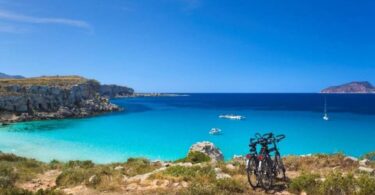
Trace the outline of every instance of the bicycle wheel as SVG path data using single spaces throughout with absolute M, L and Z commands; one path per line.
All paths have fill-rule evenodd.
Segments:
M 276 155 L 275 158 L 275 163 L 276 167 L 275 168 L 275 172 L 276 178 L 284 180 L 286 179 L 285 171 L 286 171 L 284 166 L 280 155 Z
M 251 187 L 254 189 L 258 186 L 257 166 L 256 159 L 253 157 L 247 160 L 246 169 L 248 181 Z
M 261 168 L 259 175 L 259 180 L 262 186 L 266 191 L 271 189 L 273 185 L 274 181 L 274 177 L 272 160 L 271 159 L 266 160 L 268 159 L 262 161 Z

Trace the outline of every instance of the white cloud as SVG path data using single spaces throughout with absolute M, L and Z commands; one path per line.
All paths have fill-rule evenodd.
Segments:
M 15 13 L 2 10 L 0 10 L 0 19 L 8 20 L 11 21 L 27 23 L 40 24 L 57 24 L 70 26 L 80 28 L 91 30 L 91 26 L 86 22 L 81 20 L 77 20 L 62 18 L 39 17 L 29 16 Z

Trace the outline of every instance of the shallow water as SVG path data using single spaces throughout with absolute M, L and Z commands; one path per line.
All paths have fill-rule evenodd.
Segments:
M 56 160 L 91 160 L 101 163 L 123 161 L 130 157 L 146 157 L 152 159 L 173 160 L 185 156 L 190 146 L 197 141 L 211 141 L 222 150 L 226 159 L 230 158 L 235 154 L 246 154 L 249 138 L 257 132 L 265 133 L 271 131 L 275 133 L 283 133 L 288 137 L 279 144 L 282 154 L 297 154 L 342 152 L 354 156 L 359 156 L 367 152 L 375 150 L 375 95 L 331 95 L 327 96 L 330 121 L 322 121 L 322 114 L 324 99 L 321 94 L 190 94 L 190 96 L 116 99 L 113 102 L 125 107 L 125 111 L 90 118 L 27 122 L 14 124 L 9 126 L 0 128 L 0 150 L 44 161 Z M 219 119 L 217 115 L 231 113 L 247 116 L 246 120 L 236 121 Z M 222 129 L 223 134 L 219 136 L 208 135 L 208 131 L 214 127 Z

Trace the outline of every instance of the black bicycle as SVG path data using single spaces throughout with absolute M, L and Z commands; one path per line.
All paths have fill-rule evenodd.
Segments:
M 262 135 L 258 133 L 255 135 L 256 139 L 250 139 L 250 154 L 247 155 L 247 174 L 250 185 L 255 188 L 260 184 L 265 190 L 269 190 L 273 186 L 275 179 L 280 177 L 284 180 L 286 179 L 285 170 L 280 153 L 277 147 L 277 143 L 284 139 L 286 135 L 279 135 L 275 137 L 273 133 L 269 133 Z M 256 145 L 258 144 L 262 145 L 259 153 L 256 152 Z M 271 158 L 271 153 L 274 152 L 274 159 Z M 272 143 L 273 147 L 269 148 Z
M 274 167 L 274 174 L 275 174 L 277 179 L 281 179 L 284 181 L 286 180 L 286 176 L 285 174 L 286 170 L 281 157 L 280 153 L 276 144 L 285 138 L 285 135 L 279 135 L 277 136 L 272 138 L 271 141 L 273 145 L 273 148 L 269 149 L 270 152 L 275 152 L 273 163 Z
M 258 167 L 259 181 L 262 186 L 265 190 L 269 190 L 273 185 L 275 177 L 274 176 L 274 168 L 273 163 L 268 146 L 268 145 L 272 143 L 270 140 L 270 138 L 266 138 L 265 135 L 263 137 L 259 138 L 259 144 L 261 145 L 261 149 L 259 154 L 258 157 L 259 162 Z
M 251 187 L 254 189 L 258 186 L 258 168 L 257 170 L 258 164 L 258 156 L 256 148 L 258 141 L 255 139 L 251 138 L 250 141 L 249 148 L 250 146 L 250 153 L 246 155 L 246 169 L 248 181 Z

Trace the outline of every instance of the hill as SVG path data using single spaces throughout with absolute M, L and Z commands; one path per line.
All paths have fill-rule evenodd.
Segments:
M 20 79 L 25 78 L 25 77 L 18 75 L 8 75 L 4 73 L 1 73 L 0 71 L 0 79 Z
M 325 89 L 322 90 L 321 93 L 375 93 L 375 87 L 370 83 L 366 81 L 362 81 L 364 82 L 352 82 L 341 85 L 329 87 Z

